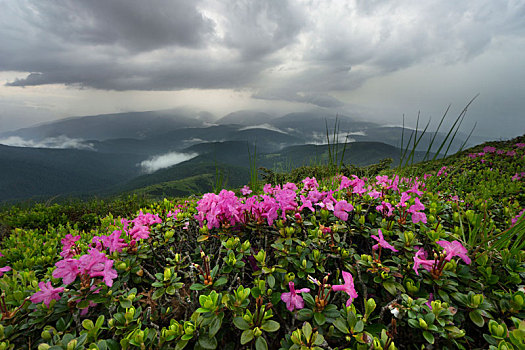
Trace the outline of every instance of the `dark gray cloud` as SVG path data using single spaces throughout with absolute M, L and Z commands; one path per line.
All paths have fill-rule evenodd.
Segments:
M 0 71 L 30 72 L 27 77 L 8 82 L 9 86 L 32 86 L 55 84 L 109 90 L 242 89 L 252 91 L 254 99 L 281 100 L 311 104 L 323 107 L 340 107 L 345 104 L 333 95 L 339 92 L 355 90 L 371 79 L 419 65 L 445 66 L 473 60 L 502 42 L 525 36 L 525 1 L 466 0 L 461 2 L 434 0 L 422 2 L 361 0 L 350 1 L 308 0 L 230 0 L 226 1 L 206 0 L 149 1 L 135 0 L 0 0 Z

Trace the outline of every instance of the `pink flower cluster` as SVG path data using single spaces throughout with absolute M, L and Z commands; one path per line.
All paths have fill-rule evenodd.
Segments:
M 514 226 L 520 219 L 521 218 L 523 217 L 525 213 L 525 209 L 522 210 L 522 211 L 513 218 L 512 217 L 511 222 L 512 226 Z
M 525 179 L 525 172 L 520 172 L 522 173 L 517 173 L 513 176 L 512 177 L 512 181 L 519 181 L 523 179 Z
M 467 249 L 458 241 L 449 242 L 447 241 L 437 241 L 436 243 L 444 249 L 444 253 L 446 254 L 444 258 L 445 261 L 450 261 L 453 257 L 457 256 L 463 260 L 467 264 L 471 264 L 471 260 L 467 254 Z M 423 248 L 414 247 L 418 250 L 413 258 L 414 262 L 413 268 L 417 275 L 419 275 L 418 269 L 422 267 L 423 268 L 428 271 L 438 267 L 441 259 L 429 260 L 427 258 L 427 254 Z
M 86 253 L 77 258 L 74 257 L 81 254 L 81 249 L 77 246 L 76 242 L 80 240 L 80 236 L 73 236 L 69 233 L 61 240 L 62 246 L 62 251 L 60 254 L 64 259 L 59 261 L 55 264 L 56 268 L 51 275 L 55 278 L 62 278 L 63 285 L 69 285 L 79 278 L 83 287 L 88 287 L 96 289 L 96 285 L 91 285 L 94 278 L 96 283 L 104 282 L 108 287 L 112 287 L 114 279 L 118 277 L 116 270 L 113 268 L 114 262 L 106 256 L 106 249 L 109 253 L 120 252 L 128 246 L 125 239 L 120 236 L 127 231 L 130 222 L 122 218 L 123 230 L 115 230 L 110 235 L 96 236 L 92 238 L 92 248 Z M 149 213 L 145 214 L 141 212 L 132 222 L 133 226 L 128 233 L 133 240 L 145 238 L 149 237 L 149 226 L 155 223 L 162 223 L 158 215 Z M 60 299 L 59 295 L 64 289 L 63 287 L 53 288 L 50 282 L 39 282 L 40 290 L 31 296 L 31 301 L 34 303 L 44 302 L 48 307 L 52 299 Z M 91 302 L 90 306 L 96 305 Z M 88 311 L 84 308 L 83 313 Z
M 338 190 L 319 192 L 319 184 L 315 178 L 307 178 L 302 181 L 303 185 L 300 191 L 294 183 L 288 183 L 283 186 L 274 186 L 267 184 L 263 187 L 264 194 L 247 197 L 237 197 L 233 191 L 223 190 L 218 194 L 206 193 L 197 204 L 197 213 L 195 217 L 201 226 L 207 225 L 208 229 L 224 227 L 234 227 L 245 224 L 250 221 L 260 223 L 266 222 L 271 226 L 279 217 L 286 221 L 287 214 L 299 213 L 306 208 L 313 212 L 318 208 L 330 211 L 340 220 L 347 221 L 350 213 L 355 207 L 345 199 L 338 200 L 334 197 L 339 190 L 349 196 L 362 196 L 367 195 L 373 199 L 383 199 L 388 190 L 401 193 L 401 201 L 394 206 L 389 201 L 383 200 L 375 208 L 386 217 L 394 215 L 395 207 L 407 207 L 406 203 L 411 197 L 409 193 L 419 196 L 423 195 L 424 184 L 416 179 L 399 178 L 398 176 L 392 179 L 387 176 L 377 176 L 372 184 L 365 187 L 365 180 L 353 175 L 353 180 L 343 176 L 336 177 L 334 181 L 340 181 Z M 426 224 L 426 216 L 422 211 L 426 209 L 417 197 L 414 203 L 409 209 L 414 223 L 422 222 Z M 401 192 L 398 186 L 402 183 L 410 188 L 405 192 Z M 244 196 L 249 194 L 247 186 L 240 191 Z
M 150 232 L 150 225 L 161 223 L 162 221 L 157 214 L 146 213 L 144 214 L 141 210 L 138 216 L 132 220 L 133 227 L 127 231 L 129 223 L 124 218 L 123 220 L 124 228 L 133 240 L 145 239 L 149 238 Z
M 60 261 L 55 264 L 57 268 L 53 272 L 52 276 L 55 278 L 62 278 L 63 283 L 67 285 L 75 281 L 78 276 L 87 276 L 91 278 L 101 277 L 105 284 L 110 287 L 113 285 L 113 281 L 117 276 L 116 270 L 113 269 L 113 265 L 114 261 L 107 258 L 107 256 L 96 248 L 92 248 L 85 254 L 78 259 L 65 259 Z

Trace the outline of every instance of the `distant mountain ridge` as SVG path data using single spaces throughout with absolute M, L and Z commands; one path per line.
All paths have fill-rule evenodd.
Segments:
M 187 190 L 209 190 L 218 168 L 229 174 L 231 186 L 240 186 L 249 182 L 249 166 L 251 158 L 257 155 L 257 165 L 272 169 L 288 170 L 292 167 L 327 161 L 328 144 L 348 142 L 343 162 L 356 165 L 369 165 L 388 157 L 394 159 L 394 166 L 399 161 L 402 128 L 382 126 L 371 122 L 361 121 L 345 115 L 336 115 L 321 111 L 299 112 L 276 117 L 260 111 L 237 111 L 216 120 L 208 113 L 181 109 L 162 111 L 119 113 L 66 119 L 0 134 L 0 200 L 21 200 L 29 198 L 43 198 L 58 195 L 103 195 L 137 191 L 149 192 L 169 190 L 169 193 L 182 193 Z M 25 144 L 41 147 L 52 143 L 44 141 L 53 139 L 53 145 L 64 141 L 64 149 L 1 146 L 9 136 L 20 141 L 31 140 Z M 415 159 L 420 161 L 435 133 L 427 133 L 418 146 Z M 452 143 L 449 154 L 454 153 L 466 139 L 462 136 Z M 411 131 L 404 129 L 404 144 L 408 145 Z M 446 136 L 441 133 L 436 136 L 435 144 L 440 144 Z M 144 168 L 145 163 L 153 162 L 156 166 Z M 68 148 L 76 145 L 84 150 Z M 146 175 L 145 170 L 155 172 Z

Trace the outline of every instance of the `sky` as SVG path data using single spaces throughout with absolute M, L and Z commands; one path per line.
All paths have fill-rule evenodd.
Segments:
M 400 125 L 404 114 L 406 124 L 414 126 L 419 112 L 422 121 L 431 120 L 435 126 L 450 103 L 449 121 L 453 120 L 474 96 L 479 95 L 470 107 L 463 126 L 466 133 L 476 124 L 475 134 L 498 140 L 525 134 L 525 0 L 398 0 L 394 1 L 364 0 L 345 1 L 341 0 L 148 0 L 0 0 L 0 132 L 66 117 L 121 112 L 168 109 L 182 106 L 211 112 L 218 117 L 242 109 L 267 111 L 277 116 L 294 111 L 318 109 L 381 123 Z

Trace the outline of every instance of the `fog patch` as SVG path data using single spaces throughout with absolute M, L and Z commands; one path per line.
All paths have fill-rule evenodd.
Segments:
M 147 160 L 143 161 L 139 164 L 142 169 L 142 171 L 149 174 L 164 168 L 167 168 L 182 162 L 193 158 L 199 154 L 195 153 L 189 153 L 171 152 L 165 154 L 154 156 Z
M 31 140 L 26 140 L 18 136 L 11 136 L 6 138 L 0 139 L 0 144 L 8 146 L 20 147 L 39 148 L 64 149 L 95 150 L 93 144 L 86 143 L 81 139 L 70 138 L 64 135 L 56 137 L 52 137 L 37 141 Z
M 366 136 L 366 133 L 363 131 L 359 131 L 355 132 L 342 132 L 338 133 L 334 136 L 333 132 L 329 134 L 330 144 L 334 144 L 337 140 L 338 143 L 352 142 L 356 142 L 356 138 L 352 138 L 349 136 Z M 328 144 L 327 136 L 326 133 L 314 132 L 311 137 L 312 137 L 312 141 L 307 143 L 314 144 L 319 145 Z
M 249 126 L 243 127 L 238 130 L 241 131 L 252 129 L 264 129 L 268 130 L 273 131 L 284 134 L 288 134 L 287 133 L 279 129 L 278 128 L 267 123 L 264 123 L 264 124 Z

